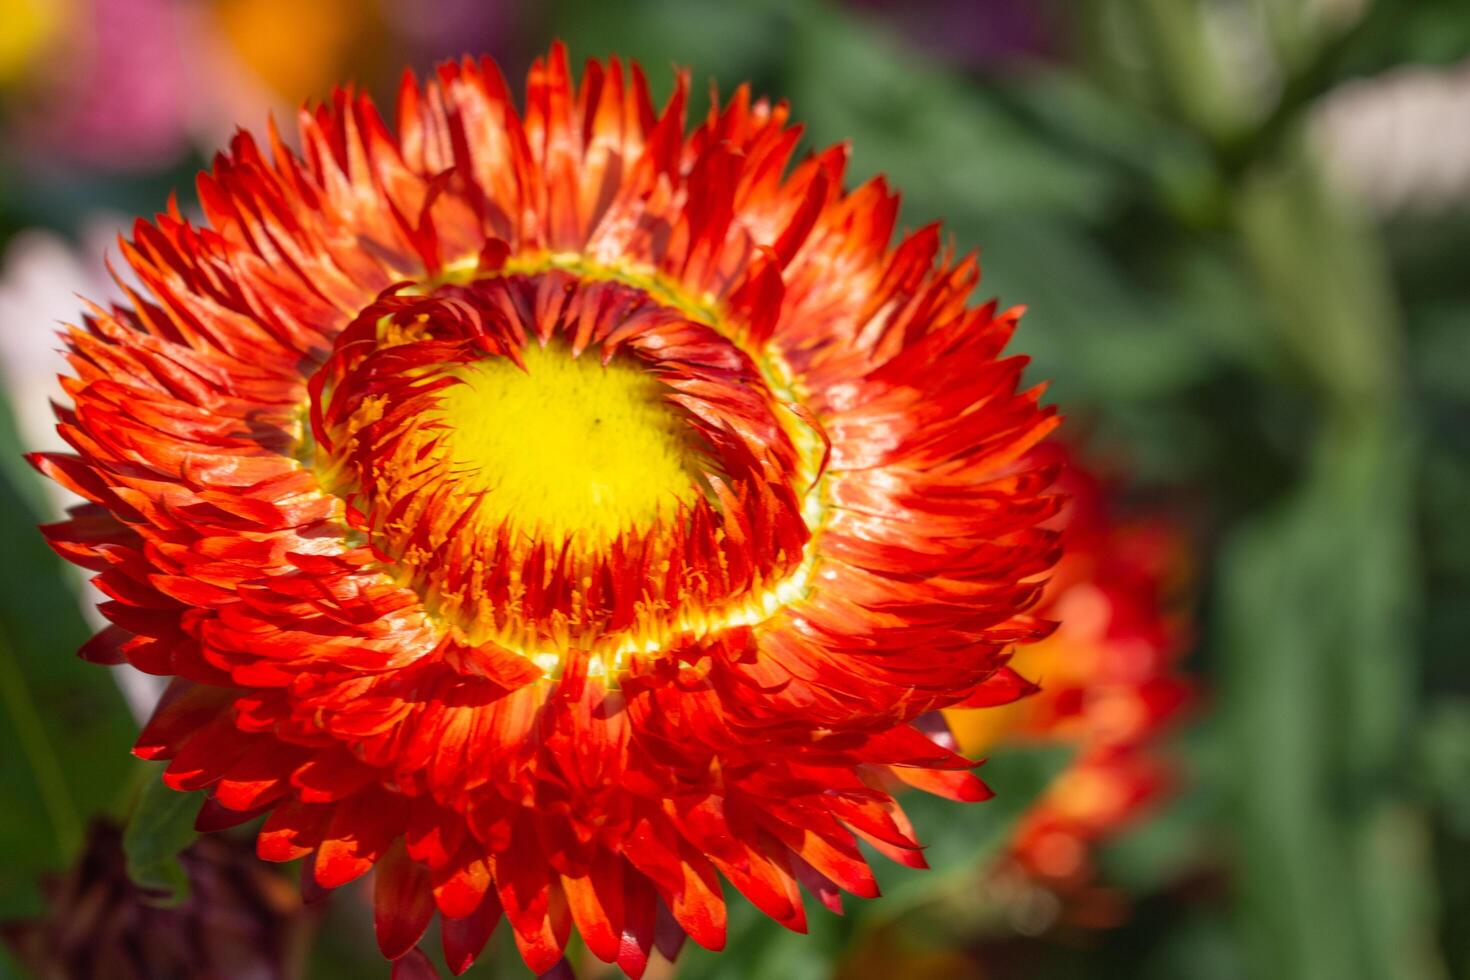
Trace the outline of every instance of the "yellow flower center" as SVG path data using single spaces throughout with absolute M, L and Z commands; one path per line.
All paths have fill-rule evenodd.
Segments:
M 467 493 L 486 492 L 484 516 L 530 537 L 558 545 L 570 541 L 579 549 L 598 547 L 633 528 L 646 528 L 692 504 L 700 494 L 701 474 L 712 467 L 696 445 L 684 412 L 666 399 L 671 390 L 627 357 L 616 356 L 604 366 L 594 350 L 576 358 L 565 344 L 555 342 L 545 347 L 532 342 L 521 353 L 525 370 L 506 357 L 490 357 L 457 367 L 452 373 L 463 382 L 443 392 L 439 414 L 452 430 L 445 447 Z

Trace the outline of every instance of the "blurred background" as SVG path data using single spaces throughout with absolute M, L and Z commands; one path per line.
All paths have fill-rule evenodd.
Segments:
M 55 329 L 89 299 L 117 296 L 103 262 L 131 217 L 193 202 L 193 175 L 237 126 L 258 130 L 349 78 L 390 102 L 400 69 L 467 52 L 493 54 L 513 80 L 558 36 L 581 58 L 615 52 L 640 59 L 663 94 L 675 63 L 691 66 L 697 93 L 750 80 L 757 92 L 790 100 L 813 148 L 850 140 L 855 180 L 883 171 L 904 194 L 904 227 L 942 218 L 960 250 L 981 247 L 982 294 L 1029 307 L 1016 343 L 1067 417 L 1068 442 L 1104 476 L 1113 510 L 1166 523 L 1175 546 L 1175 646 L 1193 694 L 1154 748 L 1169 787 L 1093 847 L 1088 894 L 1040 892 L 998 867 L 1017 818 L 1058 767 L 1033 750 L 999 751 L 985 771 L 1002 795 L 978 807 L 913 805 L 937 872 L 894 877 L 886 900 L 815 920 L 806 939 L 739 915 L 724 955 L 689 950 L 662 978 L 1236 978 L 1327 980 L 1470 977 L 1470 364 L 1470 6 L 1458 0 L 715 0 L 0 0 L 0 861 L 1 976 L 108 977 L 105 944 L 134 942 L 101 896 L 127 890 L 114 833 L 88 829 L 96 816 L 124 817 L 147 777 L 125 755 L 150 688 L 74 658 L 88 631 L 86 586 L 53 558 L 33 527 L 65 505 L 19 459 L 23 449 L 56 448 L 48 401 L 58 395 Z M 294 884 L 233 854 L 197 849 L 186 862 L 195 919 L 148 927 L 201 963 L 244 936 L 244 952 L 186 977 L 383 977 L 363 900 L 302 909 Z M 471 976 L 525 976 L 507 940 Z M 22 953 L 49 908 L 51 968 Z

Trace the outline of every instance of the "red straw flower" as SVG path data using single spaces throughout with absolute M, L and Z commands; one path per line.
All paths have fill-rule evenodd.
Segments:
M 414 948 L 437 908 L 450 967 L 465 970 L 503 913 L 533 970 L 555 968 L 574 924 L 594 954 L 637 977 L 656 942 L 671 955 L 685 934 L 714 949 L 726 938 L 722 877 L 774 920 L 804 929 L 799 882 L 829 906 L 878 891 L 857 842 L 914 867 L 924 863 L 911 827 L 884 788 L 888 776 L 963 801 L 988 795 L 968 763 L 909 724 L 924 712 L 1020 690 L 1005 665 L 1007 647 L 1045 632 L 1026 612 L 1056 554 L 1049 469 L 1024 459 L 1055 421 L 1018 382 L 1024 360 L 999 358 L 1019 314 L 967 305 L 979 268 L 942 250 L 938 228 L 924 228 L 891 247 L 898 202 L 880 178 L 844 193 L 842 147 L 788 166 L 799 136 L 784 106 L 751 99 L 745 87 L 685 135 L 686 76 L 659 113 L 637 66 L 591 62 L 575 87 L 561 47 L 531 69 L 523 116 L 493 63 L 444 65 L 426 86 L 404 80 L 394 136 L 365 97 L 346 90 L 302 117 L 300 158 L 272 131 L 268 154 L 243 133 L 198 183 L 207 226 L 194 228 L 174 207 L 121 246 L 143 288 L 126 308 L 98 309 L 70 336 L 73 406 L 58 415 L 76 455 L 37 456 L 40 469 L 93 502 L 47 532 L 60 553 L 97 571 L 111 625 L 82 654 L 178 678 L 134 751 L 169 763 L 168 784 L 211 794 L 205 817 L 216 825 L 268 812 L 258 851 L 273 861 L 307 857 L 319 885 L 337 888 L 375 867 L 378 941 L 409 973 L 424 962 Z

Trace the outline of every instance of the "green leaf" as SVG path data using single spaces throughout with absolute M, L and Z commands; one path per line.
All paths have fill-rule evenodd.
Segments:
M 159 769 L 145 782 L 124 833 L 123 843 L 129 876 L 138 886 L 164 893 L 163 904 L 176 905 L 188 898 L 189 882 L 177 856 L 198 837 L 193 825 L 204 800 L 199 794 L 175 792 L 164 784 Z

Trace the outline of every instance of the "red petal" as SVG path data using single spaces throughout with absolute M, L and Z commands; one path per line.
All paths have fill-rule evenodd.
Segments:
M 671 963 L 676 960 L 688 936 L 675 919 L 665 904 L 661 900 L 657 907 L 655 922 L 655 945 L 659 952 Z
M 474 853 L 474 843 L 466 846 L 458 860 L 437 871 L 432 872 L 433 897 L 443 915 L 452 919 L 469 915 L 480 906 L 491 884 L 490 872 L 485 859 Z
M 431 961 L 420 949 L 414 948 L 405 955 L 394 962 L 391 973 L 391 980 L 439 980 L 439 976 Z
M 255 739 L 251 750 L 232 765 L 214 788 L 214 800 L 222 806 L 235 810 L 255 810 L 263 808 L 289 791 L 288 774 L 301 757 L 297 747 L 284 745 L 272 738 Z
M 214 687 L 174 681 L 140 734 L 132 752 L 140 758 L 152 760 L 172 758 L 179 752 L 184 742 L 195 732 L 226 712 L 233 695 L 230 691 Z
M 388 959 L 397 959 L 414 947 L 422 936 L 434 912 L 434 903 L 430 892 L 428 870 L 408 856 L 403 842 L 399 840 L 392 845 L 378 863 L 374 888 L 374 914 L 375 930 L 380 949 Z
M 717 873 L 708 858 L 691 847 L 685 839 L 671 828 L 646 819 L 639 822 L 629 839 L 629 846 L 625 852 L 634 866 L 649 877 L 681 926 L 700 945 L 712 950 L 723 949 L 726 936 L 726 909 Z
M 780 317 L 785 289 L 781 272 L 781 262 L 769 249 L 765 249 L 752 265 L 744 281 L 730 296 L 728 305 L 732 315 L 744 322 L 746 329 L 746 342 L 757 349 L 768 341 Z
M 310 803 L 327 803 L 348 798 L 374 781 L 376 770 L 354 759 L 346 750 L 334 749 L 320 753 L 299 767 L 291 776 L 291 784 L 298 788 L 300 799 Z
M 275 808 L 261 830 L 257 842 L 257 853 L 263 860 L 279 862 L 294 860 L 312 852 L 320 841 L 333 815 L 334 807 L 302 804 L 297 801 L 289 801 Z
M 238 810 L 223 806 L 216 800 L 212 798 L 206 800 L 195 820 L 194 829 L 201 833 L 210 833 L 241 825 L 257 818 L 267 811 L 270 807 L 264 807 L 252 810 Z
M 624 867 L 624 922 L 617 964 L 631 980 L 639 980 L 647 966 L 649 954 L 653 944 L 656 921 L 657 896 L 651 882 L 635 868 Z
M 222 779 L 228 769 L 241 760 L 255 745 L 255 738 L 242 734 L 227 716 L 221 716 L 205 727 L 197 731 L 185 741 L 164 772 L 163 781 L 171 788 L 181 791 L 191 791 L 205 788 Z
M 110 666 L 124 663 L 125 659 L 121 645 L 133 638 L 134 634 L 115 625 L 110 625 L 95 635 L 79 649 L 78 656 L 87 662 Z
M 561 957 L 570 932 L 571 921 L 559 880 L 554 880 L 546 858 L 535 844 L 538 837 L 526 818 L 521 818 L 516 829 L 515 841 L 509 850 L 495 856 L 493 868 L 494 883 L 506 916 L 514 931 L 517 945 L 528 967 L 538 973 L 551 969 Z
M 467 916 L 457 918 L 441 917 L 441 936 L 446 963 L 455 977 L 467 971 L 485 945 L 502 917 L 502 907 L 494 890 L 486 894 L 479 908 Z
M 1023 677 L 1013 669 L 1007 666 L 999 669 L 977 688 L 970 697 L 959 703 L 956 707 L 967 708 L 978 708 L 998 706 L 1011 703 L 1036 693 L 1041 690 L 1040 686 Z
M 995 794 L 985 783 L 969 771 L 939 771 L 900 766 L 893 766 L 888 769 L 894 776 L 914 787 L 939 796 L 963 802 L 980 802 L 991 798 Z
M 317 858 L 317 852 L 313 852 L 304 862 L 304 866 L 299 881 L 300 892 L 303 903 L 310 906 L 314 906 L 325 902 L 331 896 L 331 891 L 320 884 L 312 872 Z
M 314 867 L 314 875 L 318 883 L 327 889 L 339 887 L 366 873 L 402 831 L 402 797 L 382 792 L 364 793 L 336 805 L 334 814 L 320 845 Z
M 803 886 L 826 907 L 835 914 L 840 915 L 844 912 L 840 888 L 798 855 L 793 854 L 791 858 L 793 870 Z
M 605 850 L 599 852 L 585 876 L 581 877 L 562 876 L 562 883 L 572 917 L 589 950 L 600 959 L 609 963 L 617 961 L 621 940 L 621 929 L 623 889 L 622 870 L 625 864 L 620 856 Z

